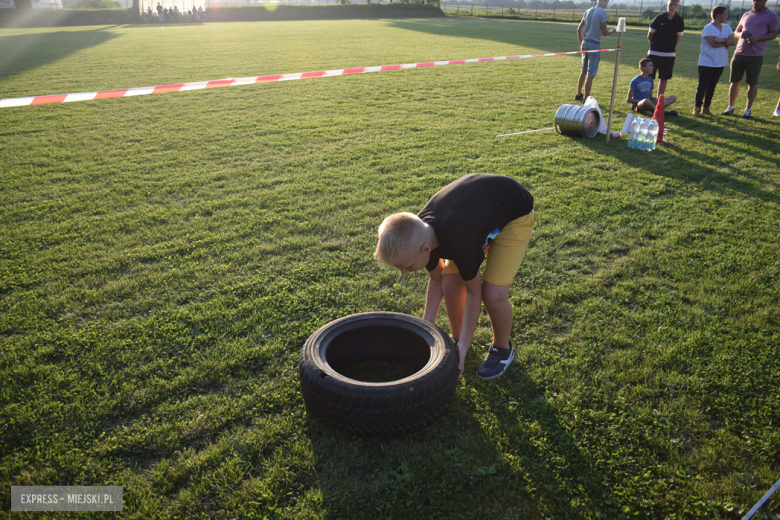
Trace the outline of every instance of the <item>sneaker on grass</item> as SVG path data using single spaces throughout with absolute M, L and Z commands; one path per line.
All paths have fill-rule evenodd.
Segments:
M 732 107 L 728 107 L 727 109 L 722 112 L 721 111 L 721 115 L 729 116 L 734 114 L 734 108 Z
M 778 117 L 780 117 L 780 108 L 776 109 L 775 109 L 774 113 L 773 111 L 773 116 Z
M 511 341 L 509 343 L 509 349 L 500 349 L 494 346 L 490 346 L 488 354 L 476 374 L 483 379 L 493 379 L 503 375 L 507 368 L 512 362 L 514 358 L 514 350 Z

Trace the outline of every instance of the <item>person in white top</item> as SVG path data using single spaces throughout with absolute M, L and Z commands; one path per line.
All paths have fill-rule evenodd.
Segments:
M 780 99 L 779 97 L 777 106 L 774 112 L 773 111 L 773 116 L 778 117 L 780 117 Z M 776 66 L 777 70 L 780 71 L 780 57 L 778 57 L 778 62 Z
M 725 23 L 728 17 L 728 7 L 718 5 L 712 9 L 711 14 L 712 22 L 703 28 L 701 42 L 701 49 L 698 64 L 698 73 L 699 79 L 695 97 L 695 107 L 693 111 L 694 116 L 704 115 L 709 116 L 713 115 L 709 109 L 717 83 L 725 67 L 729 62 L 728 47 L 736 45 L 731 27 Z

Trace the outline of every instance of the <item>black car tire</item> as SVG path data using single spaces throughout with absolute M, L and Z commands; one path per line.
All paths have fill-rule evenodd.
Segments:
M 399 313 L 373 312 L 352 315 L 336 320 L 322 327 L 309 337 L 300 353 L 299 372 L 302 393 L 309 412 L 335 426 L 362 436 L 384 437 L 408 433 L 429 425 L 443 414 L 453 399 L 458 376 L 458 356 L 456 347 L 450 338 L 438 327 L 419 318 Z M 340 371 L 353 363 L 369 359 L 386 359 L 400 361 L 421 367 L 411 375 L 398 380 L 378 383 L 361 381 L 344 376 Z

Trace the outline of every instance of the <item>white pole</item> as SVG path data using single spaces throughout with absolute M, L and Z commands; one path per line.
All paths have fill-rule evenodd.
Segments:
M 613 78 L 612 94 L 607 128 L 606 141 L 608 143 L 611 136 L 611 129 L 616 91 L 618 73 L 623 35 L 625 31 L 626 22 L 625 18 L 619 18 L 618 22 L 617 31 L 619 35 L 618 38 L 618 49 L 616 53 L 615 66 Z

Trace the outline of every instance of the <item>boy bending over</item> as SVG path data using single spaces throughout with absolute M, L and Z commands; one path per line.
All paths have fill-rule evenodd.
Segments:
M 502 375 L 514 359 L 513 347 L 509 338 L 513 317 L 512 307 L 508 297 L 509 286 L 518 270 L 531 237 L 534 218 L 532 196 L 521 184 L 506 176 L 479 173 L 467 175 L 448 185 L 434 195 L 417 215 L 409 213 L 397 213 L 386 218 L 378 228 L 379 240 L 374 256 L 382 264 L 397 267 L 402 274 L 427 268 L 429 278 L 423 319 L 435 323 L 443 298 L 453 338 L 457 343 L 459 354 L 459 375 L 463 374 L 465 357 L 471 345 L 483 302 L 487 310 L 493 331 L 493 342 L 477 374 L 484 379 L 492 379 Z M 486 258 L 484 274 L 480 276 L 480 266 Z
M 639 63 L 641 74 L 635 77 L 631 82 L 627 98 L 627 102 L 631 104 L 634 110 L 638 112 L 651 115 L 654 111 L 657 103 L 657 98 L 653 97 L 654 80 L 650 76 L 654 70 L 654 66 L 651 58 L 642 58 Z M 676 96 L 672 95 L 664 98 L 664 109 L 672 104 L 676 101 Z M 676 110 L 665 110 L 665 115 L 670 116 L 674 116 L 678 114 Z

